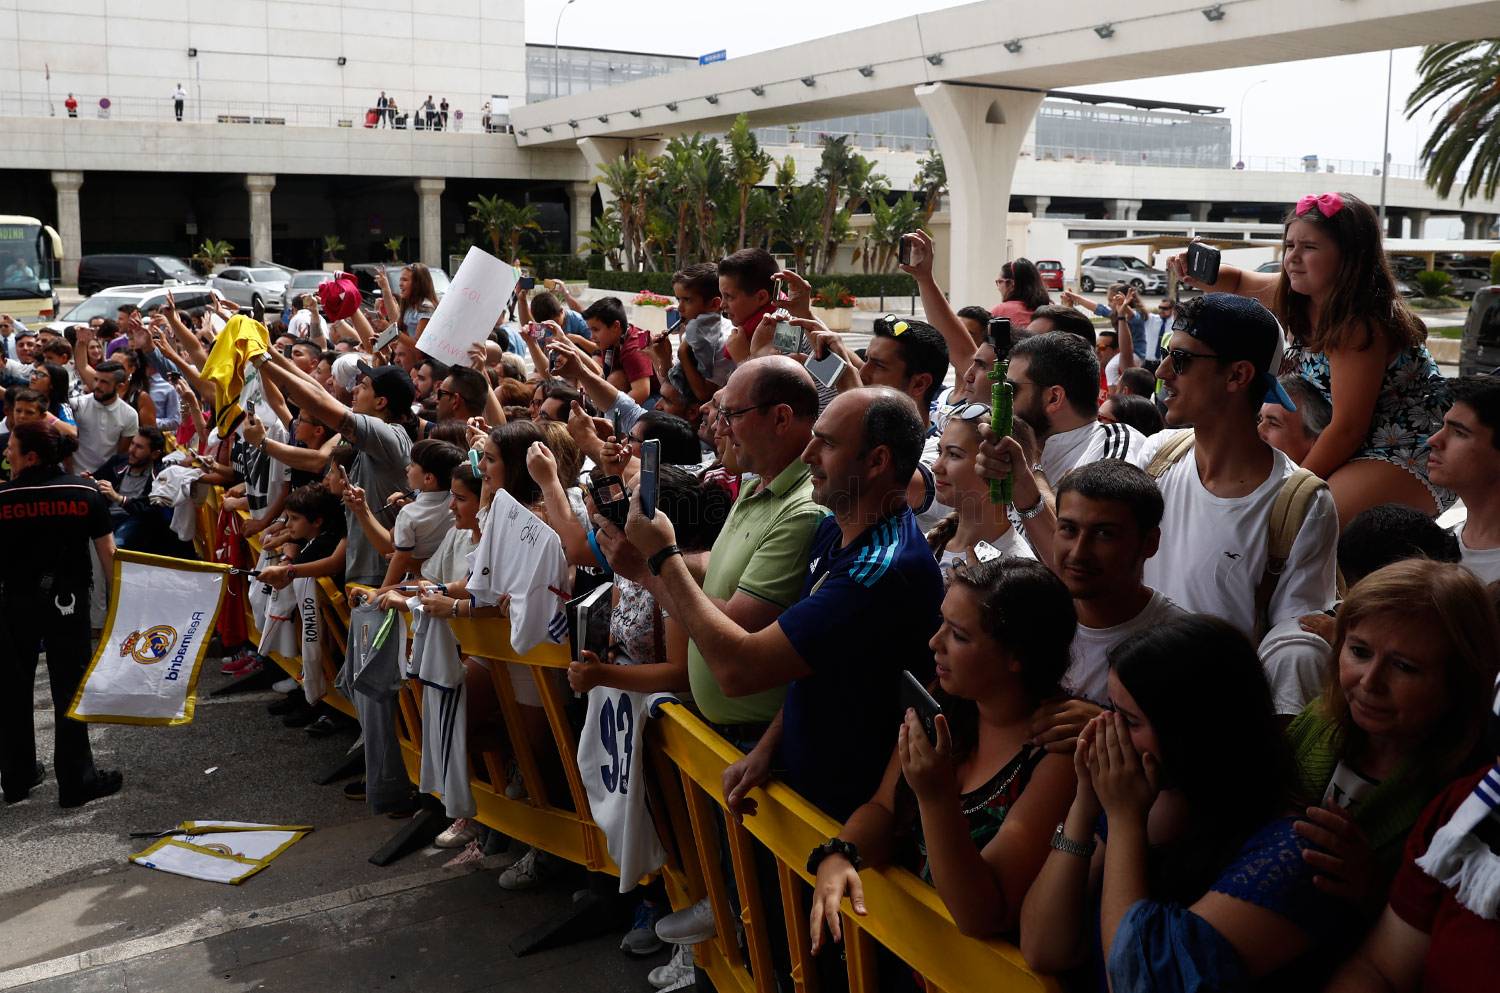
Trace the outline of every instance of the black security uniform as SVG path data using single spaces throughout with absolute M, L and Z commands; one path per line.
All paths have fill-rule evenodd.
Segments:
M 45 650 L 55 714 L 54 766 L 62 805 L 87 801 L 98 786 L 86 724 L 65 716 L 90 659 L 89 592 L 92 580 L 91 542 L 112 532 L 109 503 L 92 481 L 64 473 L 59 466 L 34 466 L 0 487 L 0 597 L 0 779 L 7 801 L 23 799 L 35 780 L 36 754 L 33 720 L 33 690 L 39 649 Z

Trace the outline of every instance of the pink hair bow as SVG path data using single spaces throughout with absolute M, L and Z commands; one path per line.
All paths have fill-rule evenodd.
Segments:
M 1305 195 L 1297 202 L 1294 213 L 1299 217 L 1315 207 L 1326 218 L 1330 218 L 1340 211 L 1344 206 L 1344 202 L 1338 193 L 1326 193 L 1318 195 Z

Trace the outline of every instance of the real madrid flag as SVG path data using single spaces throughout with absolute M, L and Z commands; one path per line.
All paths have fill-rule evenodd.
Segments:
M 166 725 L 190 723 L 193 717 L 198 676 L 223 598 L 228 566 L 118 550 L 114 559 L 109 612 L 97 651 L 73 701 L 67 716 L 85 722 Z

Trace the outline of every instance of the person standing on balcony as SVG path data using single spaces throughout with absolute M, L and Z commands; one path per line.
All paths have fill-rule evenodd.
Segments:
M 184 105 L 187 97 L 187 92 L 179 82 L 174 89 L 172 96 L 174 107 L 174 112 L 176 121 L 181 122 L 183 118 Z
M 439 103 L 439 124 L 438 126 L 440 130 L 446 130 L 448 126 L 449 116 L 449 104 L 445 96 Z
M 78 114 L 78 102 L 74 94 L 70 92 L 65 101 L 65 107 L 69 118 L 77 118 Z
M 375 105 L 376 113 L 376 127 L 382 127 L 386 126 L 390 103 L 384 91 L 381 91 Z

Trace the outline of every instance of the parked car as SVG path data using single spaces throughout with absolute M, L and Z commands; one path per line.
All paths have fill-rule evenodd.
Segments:
M 1092 292 L 1097 285 L 1107 287 L 1115 283 L 1125 283 L 1133 286 L 1142 293 L 1165 293 L 1167 281 L 1165 272 L 1151 267 L 1142 260 L 1133 256 L 1123 255 L 1103 255 L 1085 258 L 1080 269 L 1079 284 L 1082 292 Z
M 220 271 L 211 278 L 210 285 L 226 298 L 242 307 L 252 308 L 258 305 L 272 311 L 281 306 L 289 274 L 282 269 L 269 267 L 247 267 L 231 266 Z
M 1479 267 L 1463 267 L 1444 270 L 1451 278 L 1451 295 L 1460 299 L 1472 299 L 1478 291 L 1492 285 L 1489 270 Z
M 304 293 L 314 291 L 323 283 L 329 281 L 334 277 L 334 273 L 324 270 L 301 270 L 292 274 L 287 284 L 283 295 L 281 320 L 284 324 L 289 322 L 294 310 L 293 305 L 296 298 Z
M 1255 271 L 1262 273 L 1279 273 L 1282 269 L 1282 262 L 1279 260 L 1271 260 L 1258 266 Z
M 1058 260 L 1036 260 L 1035 265 L 1041 277 L 1043 285 L 1049 290 L 1060 291 L 1064 289 L 1064 268 L 1062 262 Z
M 85 295 L 91 295 L 106 287 L 125 285 L 193 285 L 206 283 L 205 279 L 196 273 L 186 261 L 173 256 L 140 254 L 85 255 L 79 263 L 78 290 Z
M 205 285 L 172 288 L 155 285 L 139 285 L 108 286 L 77 304 L 59 319 L 45 325 L 60 332 L 70 326 L 87 323 L 96 316 L 114 320 L 120 307 L 127 304 L 133 304 L 143 311 L 148 311 L 165 303 L 168 292 L 172 293 L 177 308 L 196 317 L 208 308 L 211 290 Z
M 1462 376 L 1486 374 L 1500 368 L 1500 286 L 1488 286 L 1477 291 L 1471 301 L 1463 332 L 1459 372 Z
M 400 275 L 405 266 L 399 263 L 367 263 L 350 266 L 349 270 L 355 277 L 362 294 L 365 306 L 373 309 L 380 297 L 380 293 L 376 279 L 376 273 L 383 268 L 390 284 L 395 292 L 400 292 Z M 450 283 L 448 275 L 440 268 L 429 268 L 436 294 L 440 301 L 444 295 Z

